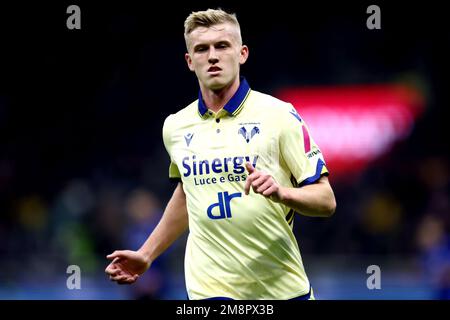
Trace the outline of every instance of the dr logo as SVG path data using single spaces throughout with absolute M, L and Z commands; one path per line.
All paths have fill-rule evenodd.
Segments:
M 209 206 L 207 210 L 207 214 L 210 219 L 218 219 L 231 218 L 232 216 L 230 203 L 233 198 L 237 197 L 241 197 L 242 193 L 238 193 L 228 194 L 228 192 L 219 192 L 218 195 L 218 202 L 213 204 Z

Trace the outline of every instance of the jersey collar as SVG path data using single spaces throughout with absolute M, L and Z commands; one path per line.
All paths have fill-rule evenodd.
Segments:
M 251 90 L 248 83 L 244 77 L 240 77 L 240 84 L 238 89 L 231 99 L 229 100 L 223 108 L 225 110 L 229 113 L 233 115 L 237 115 L 241 111 L 246 100 Z M 206 113 L 207 113 L 208 109 L 203 100 L 201 90 L 199 90 L 198 105 L 198 111 L 202 118 Z

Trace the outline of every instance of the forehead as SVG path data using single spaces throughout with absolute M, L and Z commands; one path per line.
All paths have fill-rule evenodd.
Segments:
M 229 23 L 222 23 L 224 24 L 219 24 L 208 27 L 198 27 L 191 32 L 189 36 L 191 44 L 195 46 L 196 44 L 203 43 L 211 43 L 219 41 L 224 41 L 226 40 L 231 41 L 235 40 L 238 35 L 238 31 L 236 26 Z

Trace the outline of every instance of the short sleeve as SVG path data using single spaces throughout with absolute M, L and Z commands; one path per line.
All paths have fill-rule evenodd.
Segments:
M 301 186 L 314 183 L 323 175 L 329 175 L 323 155 L 311 135 L 308 126 L 300 116 L 292 105 L 288 103 L 288 108 L 284 108 L 280 115 L 281 119 L 280 137 L 279 140 L 281 156 L 286 164 L 291 173 L 291 180 L 294 186 Z
M 169 179 L 179 180 L 181 179 L 181 175 L 177 166 L 172 156 L 172 124 L 173 122 L 172 115 L 170 115 L 165 119 L 163 127 L 163 139 L 164 145 L 168 154 L 170 158 L 169 173 Z

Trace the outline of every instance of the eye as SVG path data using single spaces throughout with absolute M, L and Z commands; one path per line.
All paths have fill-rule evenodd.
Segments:
M 207 50 L 208 49 L 204 46 L 199 46 L 195 48 L 195 52 L 203 52 Z
M 224 49 L 228 47 L 228 44 L 224 43 L 220 43 L 215 46 L 217 49 Z

